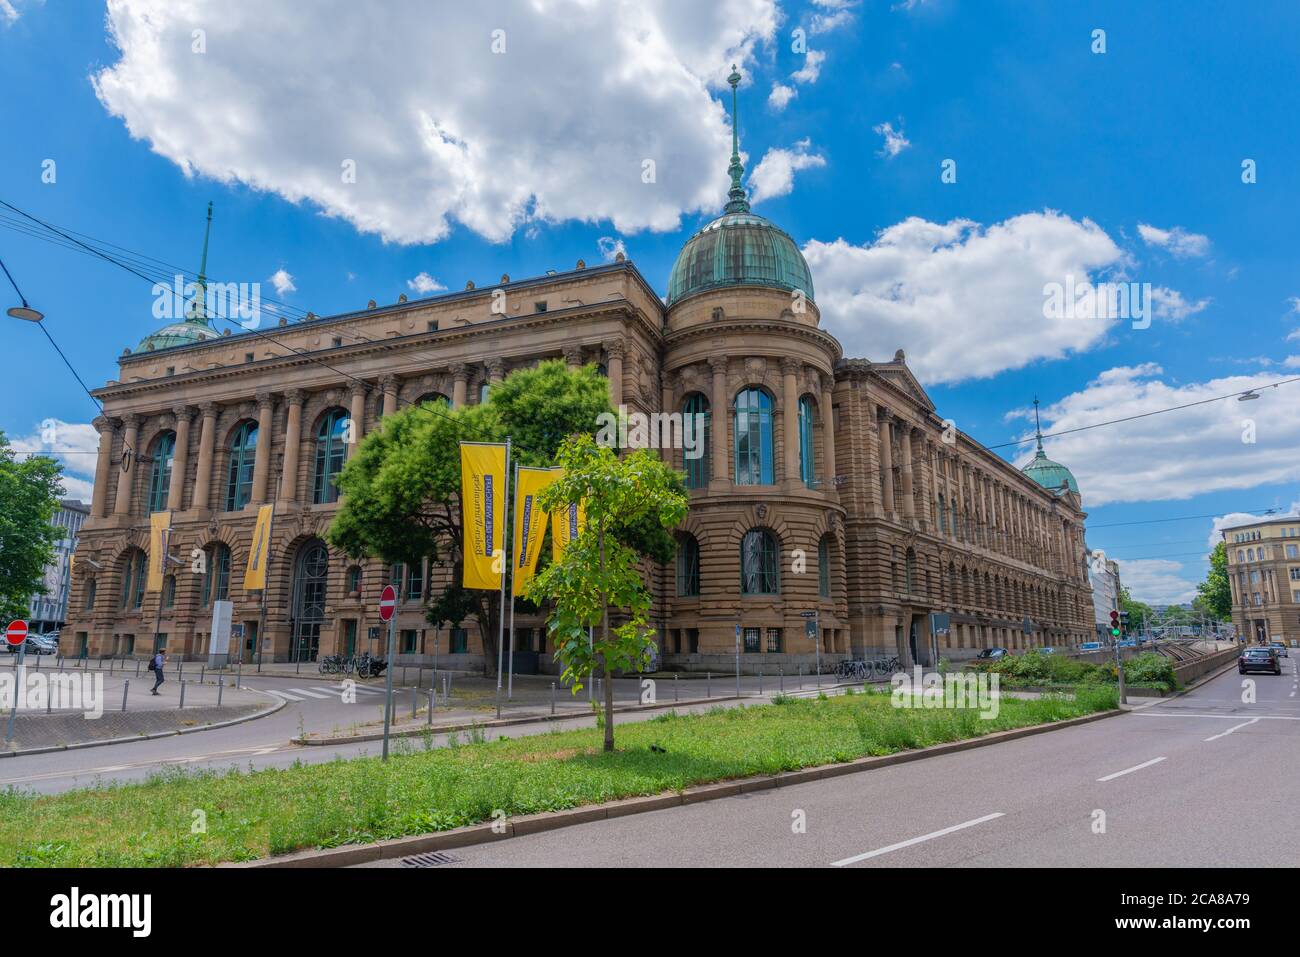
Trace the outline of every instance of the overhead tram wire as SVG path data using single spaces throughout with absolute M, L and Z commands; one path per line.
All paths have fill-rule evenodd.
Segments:
M 0 199 L 0 204 L 101 259 L 153 284 L 155 280 L 140 269 L 122 261 L 114 255 L 82 242 L 60 229 Z M 367 382 L 326 362 L 307 350 L 297 349 L 255 328 L 247 328 L 229 317 L 218 314 L 217 318 L 274 344 L 294 355 L 307 359 L 359 385 L 370 387 Z M 461 425 L 457 419 L 443 412 L 434 404 L 421 403 L 414 407 L 427 413 L 440 416 Z M 197 306 L 197 302 L 191 297 L 186 297 L 182 291 L 181 300 Z M 535 450 L 516 444 L 517 448 L 536 454 L 542 454 Z M 92 393 L 91 398 L 102 409 Z M 376 340 L 364 339 L 368 343 Z

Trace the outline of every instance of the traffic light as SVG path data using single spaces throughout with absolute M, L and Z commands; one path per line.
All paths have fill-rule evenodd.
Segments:
M 1111 627 L 1110 632 L 1112 637 L 1117 639 L 1121 636 L 1120 621 L 1120 613 L 1116 610 L 1111 610 L 1110 615 Z

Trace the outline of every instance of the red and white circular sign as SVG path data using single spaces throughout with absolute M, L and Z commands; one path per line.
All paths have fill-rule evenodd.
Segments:
M 379 605 L 379 613 L 381 620 L 388 622 L 393 616 L 396 604 L 396 590 L 391 584 L 385 586 L 381 594 Z
M 27 636 L 28 632 L 28 626 L 26 622 L 22 620 L 14 620 L 7 627 L 5 636 L 8 644 L 12 646 L 17 646 L 22 644 Z

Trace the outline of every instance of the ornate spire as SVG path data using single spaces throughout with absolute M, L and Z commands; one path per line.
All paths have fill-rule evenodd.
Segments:
M 728 193 L 729 200 L 724 209 L 726 213 L 750 212 L 750 210 L 745 191 L 741 183 L 744 170 L 738 151 L 738 133 L 737 88 L 741 78 L 734 63 L 727 80 L 732 89 L 733 97 L 732 117 L 733 139 L 733 148 L 728 169 L 731 179 L 731 186 Z
M 208 317 L 206 309 L 206 296 L 207 284 L 206 269 L 213 209 L 213 204 L 210 200 L 208 205 L 203 248 L 200 267 L 195 285 L 195 291 L 194 302 L 191 304 L 188 319 L 195 319 L 208 324 Z
M 1033 402 L 1035 411 L 1036 438 L 1037 442 L 1037 457 L 1045 457 L 1045 453 L 1043 448 L 1041 428 L 1039 417 L 1039 400 L 1036 396 Z

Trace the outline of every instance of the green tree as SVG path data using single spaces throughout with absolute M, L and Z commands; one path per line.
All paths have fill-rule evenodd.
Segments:
M 32 595 L 42 592 L 45 567 L 54 559 L 54 544 L 62 534 L 51 524 L 63 493 L 60 464 L 46 456 L 32 456 L 18 462 L 4 433 L 0 430 L 0 621 L 26 617 Z
M 1119 600 L 1120 611 L 1127 613 L 1127 626 L 1129 634 L 1136 635 L 1142 633 L 1143 623 L 1151 624 L 1156 621 L 1159 617 L 1152 606 L 1132 598 L 1127 587 L 1121 585 Z
M 565 678 L 576 695 L 598 664 L 607 678 L 617 671 L 643 671 L 651 658 L 653 629 L 649 625 L 650 594 L 639 566 L 640 554 L 629 530 L 652 526 L 664 533 L 678 525 L 686 514 L 688 500 L 678 474 L 647 450 L 637 450 L 620 459 L 611 449 L 598 446 L 590 436 L 577 436 L 563 443 L 557 458 L 565 473 L 543 491 L 538 504 L 549 512 L 573 502 L 583 502 L 585 525 L 579 536 L 567 546 L 560 560 L 539 571 L 527 595 L 532 601 L 551 600 L 553 608 L 548 625 Z M 612 682 L 604 681 L 604 751 L 614 750 L 614 702 Z M 619 609 L 622 621 L 610 629 L 610 608 Z M 598 625 L 599 637 L 588 638 L 588 629 Z
M 385 418 L 382 425 L 364 439 L 338 479 L 344 500 L 326 536 L 331 544 L 353 557 L 372 556 L 388 563 L 416 563 L 427 557 L 434 563 L 451 568 L 450 585 L 440 594 L 432 595 L 425 615 L 435 626 L 459 623 L 471 615 L 478 621 L 487 669 L 495 671 L 500 603 L 499 592 L 461 588 L 463 577 L 460 441 L 504 442 L 508 435 L 513 441 L 512 460 L 525 465 L 549 466 L 565 436 L 595 433 L 600 413 L 610 412 L 608 382 L 592 366 L 570 371 L 562 361 L 556 360 L 515 372 L 490 388 L 487 402 L 455 409 L 444 406 L 406 408 Z
M 1219 621 L 1230 621 L 1232 602 L 1231 589 L 1228 577 L 1226 547 L 1225 542 L 1219 541 L 1210 556 L 1210 567 L 1205 580 L 1198 585 L 1198 598 L 1193 605 Z

